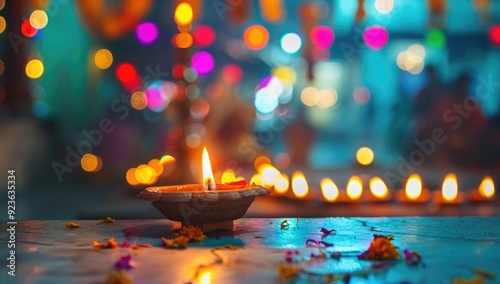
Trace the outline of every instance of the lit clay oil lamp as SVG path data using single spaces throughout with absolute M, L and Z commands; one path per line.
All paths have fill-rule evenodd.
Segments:
M 203 151 L 202 162 L 203 184 L 193 184 L 149 187 L 139 193 L 136 198 L 147 200 L 167 218 L 173 221 L 181 222 L 184 225 L 194 225 L 199 227 L 205 232 L 220 229 L 233 229 L 233 220 L 243 217 L 247 210 L 254 200 L 256 196 L 269 194 L 270 190 L 258 185 L 248 185 L 245 180 L 238 181 L 227 184 L 216 184 L 213 176 L 208 153 L 205 147 Z

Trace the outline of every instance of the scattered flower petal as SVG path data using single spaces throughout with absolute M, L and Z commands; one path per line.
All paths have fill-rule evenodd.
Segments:
M 119 259 L 115 264 L 115 268 L 118 269 L 130 269 L 135 268 L 135 265 L 133 264 L 131 255 L 130 254 L 125 256 L 120 257 L 120 261 Z
M 182 236 L 187 238 L 189 240 L 187 241 L 195 242 L 199 242 L 205 239 L 206 237 L 203 233 L 201 229 L 199 227 L 195 226 L 187 225 L 189 226 L 185 226 L 181 227 L 175 235 L 178 237 Z
M 421 261 L 422 258 L 421 255 L 416 252 L 410 252 L 410 251 L 405 249 L 403 252 L 405 257 L 405 260 L 408 265 L 418 265 Z
M 77 223 L 75 222 L 69 222 L 65 225 L 69 228 L 77 228 L 81 226 Z
M 486 272 L 486 271 L 480 268 L 476 268 L 474 271 L 476 274 L 485 278 L 490 279 L 492 280 L 496 278 L 496 276 L 495 274 L 490 272 Z
M 294 279 L 299 275 L 300 271 L 301 270 L 300 265 L 292 264 L 282 264 L 278 266 L 278 276 L 281 281 L 290 281 Z
M 331 234 L 335 235 L 336 234 L 336 230 L 334 229 L 329 230 L 325 228 L 321 228 L 320 232 L 323 233 L 322 239 L 323 238 Z
M 465 278 L 458 277 L 454 279 L 453 284 L 483 284 L 485 283 L 483 278 L 479 275 L 478 275 L 474 277 L 469 279 L 463 279 Z
M 174 239 L 168 239 L 162 238 L 162 246 L 164 246 L 168 248 L 186 248 L 189 240 L 188 238 L 183 236 L 179 236 Z
M 135 249 L 145 248 L 149 248 L 153 246 L 154 245 L 146 243 L 142 244 L 131 244 L 127 241 L 123 241 L 125 242 L 119 244 L 119 247 L 123 247 Z
M 128 274 L 123 271 L 125 270 L 118 270 L 116 271 L 111 271 L 107 276 L 104 282 L 106 284 L 131 284 L 133 283 L 131 278 Z
M 327 257 L 326 253 L 325 253 L 322 251 L 321 250 L 319 254 L 312 253 L 310 254 L 311 258 L 315 258 L 326 259 Z
M 308 247 L 329 247 L 334 246 L 332 245 L 334 244 L 323 241 L 319 241 L 312 239 L 307 239 L 305 244 L 307 248 Z M 312 243 L 314 244 L 311 244 Z
M 385 236 L 375 234 L 374 239 L 370 244 L 368 250 L 358 255 L 358 259 L 371 260 L 392 260 L 400 258 L 400 254 L 397 250 L 397 246 L 392 243 L 393 235 Z
M 101 223 L 114 223 L 116 220 L 110 217 L 106 217 L 106 219 L 102 219 L 98 221 Z
M 100 243 L 96 241 L 93 241 L 93 247 L 96 248 L 100 248 L 109 249 L 118 247 L 118 244 L 112 236 L 108 241 L 108 243 L 107 244 L 103 243 Z

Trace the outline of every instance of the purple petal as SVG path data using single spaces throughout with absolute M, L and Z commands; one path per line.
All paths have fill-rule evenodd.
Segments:
M 329 230 L 323 227 L 324 228 L 321 228 L 320 232 L 326 235 L 329 235 L 333 233 L 334 234 L 336 234 L 336 230 L 334 229 Z
M 316 240 L 312 239 L 307 239 L 305 245 L 306 243 L 306 246 L 310 245 L 310 243 L 313 243 L 317 245 L 320 245 L 320 242 Z
M 407 260 L 412 258 L 413 256 L 409 250 L 406 249 L 402 252 L 404 252 L 405 257 Z
M 326 247 L 330 247 L 334 245 L 333 243 L 330 243 L 322 241 L 319 243 L 323 245 Z

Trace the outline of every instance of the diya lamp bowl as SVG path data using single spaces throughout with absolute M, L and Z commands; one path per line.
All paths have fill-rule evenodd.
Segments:
M 217 229 L 232 229 L 234 220 L 242 218 L 257 196 L 270 194 L 270 190 L 258 185 L 235 185 L 217 184 L 215 189 L 204 189 L 203 185 L 190 184 L 188 185 L 150 187 L 145 189 L 138 194 L 137 198 L 149 201 L 158 210 L 168 219 L 182 223 L 182 225 L 194 225 L 199 227 L 204 231 L 211 231 Z

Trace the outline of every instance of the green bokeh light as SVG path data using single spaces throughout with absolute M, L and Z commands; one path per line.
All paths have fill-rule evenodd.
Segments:
M 425 38 L 425 40 L 428 46 L 432 48 L 439 49 L 443 48 L 446 44 L 446 40 L 445 35 L 443 31 L 439 29 L 432 29 L 430 30 L 429 30 Z

